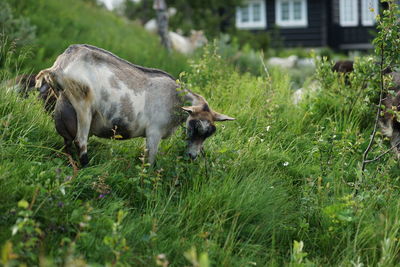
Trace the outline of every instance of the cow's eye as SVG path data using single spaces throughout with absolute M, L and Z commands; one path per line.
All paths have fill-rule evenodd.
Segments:
M 208 129 L 208 130 L 205 137 L 208 137 L 215 133 L 216 129 L 217 128 L 213 125 L 211 125 Z
M 400 124 L 396 118 L 393 120 L 393 129 L 398 130 L 396 131 L 400 131 Z
M 198 123 L 199 125 L 198 120 L 190 120 L 188 124 L 187 131 L 188 137 L 191 138 L 196 135 L 197 131 Z

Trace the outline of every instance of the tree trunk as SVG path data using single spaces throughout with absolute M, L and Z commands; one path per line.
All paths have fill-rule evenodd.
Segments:
M 156 17 L 158 30 L 158 34 L 159 34 L 161 39 L 161 43 L 170 53 L 172 49 L 171 44 L 171 42 L 169 37 L 168 26 L 168 19 L 167 6 L 165 0 L 154 0 L 153 8 L 155 9 L 156 13 Z

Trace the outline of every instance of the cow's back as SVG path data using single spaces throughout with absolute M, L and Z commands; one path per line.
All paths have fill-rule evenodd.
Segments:
M 54 65 L 62 76 L 58 80 L 60 84 L 65 90 L 68 97 L 75 108 L 81 105 L 90 105 L 92 116 L 91 133 L 101 137 L 119 136 L 125 139 L 140 136 L 145 136 L 149 128 L 159 128 L 163 130 L 163 136 L 171 132 L 170 128 L 176 126 L 174 113 L 178 100 L 176 90 L 177 86 L 172 76 L 160 70 L 141 67 L 128 62 L 107 51 L 87 45 L 75 45 L 68 48 L 57 60 Z

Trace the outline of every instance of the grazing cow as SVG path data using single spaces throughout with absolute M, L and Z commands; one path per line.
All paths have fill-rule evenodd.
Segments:
M 349 74 L 350 72 L 351 74 L 354 70 L 354 61 L 348 60 L 340 60 L 335 63 L 336 64 L 332 67 L 332 71 L 335 72 L 343 74 L 345 83 L 346 85 L 350 85 Z
M 390 142 L 397 157 L 400 158 L 400 118 L 398 114 L 397 114 L 400 109 L 400 72 L 393 72 L 390 66 L 383 69 L 382 74 L 391 76 L 394 86 L 388 90 L 392 92 L 385 94 L 383 100 L 382 98 L 382 103 L 384 107 L 383 112 L 383 116 L 379 116 L 379 125 L 382 130 L 382 133 L 390 139 Z M 355 62 L 347 60 L 348 61 L 338 61 L 331 70 L 347 74 L 354 71 L 353 66 Z M 378 61 L 373 64 L 380 64 Z
M 207 39 L 204 34 L 200 29 L 200 31 L 192 30 L 191 33 L 190 37 L 186 37 L 174 32 L 169 32 L 169 35 L 171 42 L 172 47 L 174 50 L 186 55 L 192 54 L 195 50 L 203 46 L 208 43 Z
M 392 145 L 397 156 L 400 158 L 400 118 L 398 114 L 397 114 L 400 110 L 400 72 L 393 72 L 388 74 L 392 76 L 394 86 L 388 90 L 393 92 L 393 94 L 388 93 L 381 102 L 384 106 L 384 114 L 379 118 L 379 122 L 382 132 L 385 136 L 389 137 L 391 145 Z
M 340 60 L 335 63 L 336 64 L 332 67 L 332 71 L 346 74 L 350 73 L 354 71 L 354 61 L 348 60 Z M 393 72 L 391 67 L 390 66 L 383 69 L 382 73 L 386 75 L 387 74 L 389 74 Z M 374 62 L 374 64 L 379 65 L 380 65 L 380 62 Z
M 274 57 L 269 58 L 267 61 L 267 65 L 273 66 L 277 66 L 283 68 L 294 68 L 296 65 L 298 61 L 298 56 L 294 55 L 292 55 L 286 58 Z
M 234 120 L 234 118 L 213 111 L 203 97 L 179 86 L 173 77 L 164 71 L 142 67 L 131 63 L 118 57 L 110 52 L 90 45 L 72 45 L 59 56 L 51 68 L 43 70 L 37 76 L 36 87 L 40 87 L 45 80 L 54 89 L 61 92 L 56 105 L 56 123 L 65 126 L 69 141 L 73 139 L 78 148 L 81 165 L 85 166 L 89 160 L 87 154 L 87 143 L 89 135 L 94 135 L 99 137 L 125 139 L 137 137 L 146 137 L 146 145 L 150 164 L 154 162 L 160 140 L 169 136 L 186 117 L 180 112 L 180 107 L 189 114 L 186 120 L 188 140 L 188 154 L 192 159 L 196 158 L 202 148 L 204 140 L 215 132 L 214 121 Z M 75 111 L 76 117 L 76 128 L 72 118 Z M 71 119 L 70 123 L 66 122 L 66 118 Z M 187 102 L 191 106 L 182 106 Z M 70 142 L 65 145 L 70 146 Z
M 294 105 L 298 105 L 300 102 L 304 100 L 305 96 L 309 95 L 316 92 L 320 89 L 320 85 L 319 82 L 315 81 L 312 81 L 302 88 L 297 89 L 293 94 L 292 97 L 292 101 Z

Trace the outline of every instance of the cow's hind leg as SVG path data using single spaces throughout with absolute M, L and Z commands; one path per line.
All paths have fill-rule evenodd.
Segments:
M 55 126 L 58 133 L 63 137 L 64 141 L 64 151 L 68 154 L 72 156 L 72 145 L 75 138 L 77 134 L 77 116 L 75 111 L 71 104 L 65 96 L 64 94 L 61 94 L 59 98 L 56 103 L 54 113 Z
M 91 121 L 91 113 L 89 108 L 82 108 L 79 110 L 77 110 L 77 118 L 78 122 L 77 127 L 77 135 L 75 139 L 75 143 L 78 148 L 79 152 L 79 159 L 82 166 L 83 167 L 87 165 L 89 161 L 89 159 L 87 153 L 87 146 L 90 127 Z
M 65 153 L 69 154 L 71 157 L 73 152 L 72 149 L 73 139 L 66 139 L 64 138 Z

